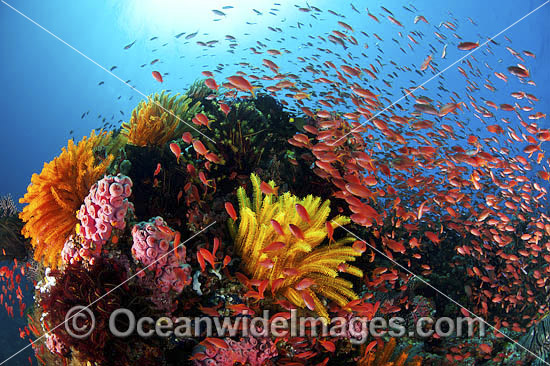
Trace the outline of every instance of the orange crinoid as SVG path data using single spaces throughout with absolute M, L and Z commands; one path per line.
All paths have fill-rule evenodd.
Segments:
M 186 127 L 185 122 L 190 121 L 195 114 L 200 111 L 200 102 L 196 102 L 191 105 L 192 99 L 186 96 L 172 95 L 163 91 L 161 94 L 155 94 L 151 96 L 145 101 L 141 101 L 138 106 L 134 109 L 129 123 L 123 123 L 121 134 L 125 136 L 130 144 L 137 146 L 161 146 L 173 139 L 182 134 Z
M 68 146 L 62 149 L 62 153 L 49 163 L 45 163 L 41 174 L 33 174 L 25 196 L 18 202 L 27 204 L 20 213 L 20 217 L 25 223 L 21 233 L 27 238 L 31 238 L 31 242 L 34 248 L 34 256 L 37 261 L 42 260 L 45 266 L 57 267 L 60 260 L 60 254 L 66 240 L 74 230 L 77 223 L 76 213 L 92 185 L 105 174 L 107 168 L 113 160 L 113 155 L 108 155 L 103 159 L 98 158 L 98 148 L 104 148 L 112 142 L 112 133 L 100 132 L 97 136 L 93 130 L 89 138 L 84 137 L 76 146 L 71 138 L 68 142 Z

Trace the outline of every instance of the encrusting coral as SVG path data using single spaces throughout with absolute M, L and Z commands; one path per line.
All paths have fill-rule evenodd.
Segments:
M 138 106 L 134 109 L 129 123 L 123 123 L 121 134 L 127 138 L 128 143 L 138 146 L 161 146 L 173 139 L 182 134 L 186 126 L 184 122 L 188 122 L 200 110 L 200 102 L 196 102 L 191 106 L 192 100 L 185 95 L 181 96 L 175 95 L 171 96 L 163 92 L 160 94 L 157 93 L 149 97 L 147 101 L 141 101 Z
M 99 158 L 97 149 L 112 145 L 113 141 L 112 133 L 100 132 L 96 135 L 93 130 L 89 137 L 84 137 L 76 146 L 73 140 L 69 140 L 67 147 L 62 149 L 62 153 L 51 162 L 45 163 L 41 173 L 33 175 L 26 194 L 20 199 L 20 203 L 27 203 L 20 214 L 21 219 L 25 224 L 21 233 L 27 238 L 31 238 L 31 243 L 34 248 L 34 256 L 37 261 L 42 260 L 45 266 L 57 267 L 61 260 L 60 255 L 65 242 L 74 230 L 78 220 L 76 216 L 76 212 L 89 192 L 91 186 L 104 174 L 113 160 L 113 155 L 108 155 L 103 158 Z
M 330 212 L 330 201 L 321 202 L 321 198 L 310 195 L 302 200 L 288 192 L 278 197 L 273 193 L 264 195 L 260 187 L 262 183 L 257 175 L 252 174 L 253 195 L 251 201 L 247 196 L 244 188 L 240 187 L 237 194 L 239 201 L 239 225 L 230 220 L 230 229 L 235 239 L 235 246 L 244 263 L 244 269 L 254 279 L 267 281 L 267 287 L 274 293 L 282 295 L 299 307 L 307 307 L 328 320 L 328 312 L 318 296 L 321 295 L 343 306 L 357 298 L 351 282 L 338 277 L 338 271 L 344 271 L 361 278 L 363 271 L 344 262 L 353 260 L 362 253 L 349 245 L 355 239 L 348 237 L 336 241 L 332 240 L 332 226 L 346 225 L 350 219 L 339 215 L 332 220 L 333 224 L 327 223 L 327 218 Z M 327 236 L 331 239 L 329 245 L 321 245 Z M 270 181 L 270 187 L 273 191 L 274 183 Z M 306 218 L 302 209 L 306 210 Z

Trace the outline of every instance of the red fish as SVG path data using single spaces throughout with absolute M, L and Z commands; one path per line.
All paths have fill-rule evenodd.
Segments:
M 462 42 L 458 45 L 458 49 L 461 50 L 471 50 L 476 48 L 479 47 L 479 42 Z
M 300 291 L 304 290 L 308 288 L 312 285 L 315 284 L 315 281 L 309 278 L 304 278 L 295 286 L 296 290 Z
M 308 223 L 310 223 L 310 218 L 308 213 L 306 209 L 300 204 L 295 204 L 295 207 L 297 212 L 302 219 Z
M 276 196 L 278 189 L 278 187 L 273 187 L 270 185 L 262 181 L 260 185 L 260 189 L 262 192 L 263 193 L 267 195 L 270 194 L 275 194 Z
M 231 257 L 227 255 L 226 255 L 223 260 L 223 268 L 224 268 L 230 263 L 231 259 Z
M 188 144 L 192 142 L 192 136 L 190 132 L 184 132 L 182 135 L 182 140 L 186 143 Z
M 304 234 L 301 229 L 297 226 L 293 224 L 289 224 L 289 228 L 291 233 L 297 238 L 301 240 L 304 240 L 305 238 Z
M 161 165 L 162 164 L 158 163 L 155 171 L 154 172 L 154 176 L 156 176 L 160 173 L 161 169 Z
M 209 128 L 209 125 L 211 121 L 209 120 L 208 119 L 206 115 L 202 113 L 197 113 L 195 116 L 195 117 L 200 124 L 201 125 L 203 125 Z
M 237 220 L 237 215 L 235 210 L 233 206 L 230 202 L 226 202 L 225 205 L 224 205 L 227 212 L 231 218 L 235 221 Z
M 154 71 L 153 70 L 152 75 L 157 81 L 162 83 L 163 82 L 163 78 L 159 71 Z
M 225 115 L 227 116 L 231 109 L 227 104 L 221 103 L 219 104 L 220 108 Z
M 209 152 L 208 151 L 201 141 L 197 140 L 194 140 L 193 143 L 193 147 L 197 153 L 201 155 L 204 155 Z
M 211 89 L 217 91 L 219 87 L 216 82 L 213 78 L 209 78 L 205 80 L 206 87 L 207 86 Z
M 175 155 L 177 159 L 177 163 L 179 163 L 179 159 L 181 154 L 181 150 L 180 146 L 176 143 L 171 143 L 170 145 L 170 149 L 174 155 Z
M 277 241 L 276 241 L 274 242 L 273 242 L 261 250 L 261 252 L 272 252 L 277 251 L 285 247 L 285 243 Z
M 238 89 L 251 92 L 252 96 L 255 97 L 255 93 L 254 92 L 255 87 L 252 86 L 250 82 L 243 77 L 241 76 L 235 75 L 227 78 L 230 84 L 237 88 Z
M 279 222 L 273 219 L 270 220 L 271 224 L 277 234 L 281 235 L 285 235 L 283 230 Z

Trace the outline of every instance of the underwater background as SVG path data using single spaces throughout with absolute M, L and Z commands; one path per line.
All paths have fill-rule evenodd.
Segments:
M 130 119 L 132 111 L 145 96 L 165 90 L 183 94 L 194 81 L 205 78 L 201 72 L 212 71 L 219 85 L 228 77 L 242 70 L 258 77 L 272 73 L 261 64 L 264 58 L 274 59 L 282 72 L 312 79 L 306 65 L 316 68 L 326 61 L 335 62 L 349 51 L 350 61 L 367 68 L 378 59 L 385 65 L 382 73 L 393 77 L 381 77 L 373 81 L 364 74 L 365 85 L 392 102 L 403 95 L 402 89 L 421 84 L 436 73 L 417 71 L 428 55 L 432 54 L 438 72 L 466 54 L 456 46 L 461 41 L 484 42 L 539 6 L 543 1 L 389 1 L 277 1 L 202 1 L 150 0 L 104 1 L 13 0 L 0 3 L 0 69 L 2 124 L 0 169 L 3 173 L 0 185 L 0 196 L 11 194 L 20 210 L 19 198 L 24 196 L 33 173 L 40 173 L 44 164 L 58 155 L 69 138 L 79 141 L 93 129 L 115 130 Z M 550 106 L 550 5 L 546 5 L 493 40 L 500 44 L 507 45 L 520 52 L 527 50 L 537 57 L 524 56 L 531 77 L 537 84 L 529 90 L 538 98 L 535 111 L 549 113 Z M 464 60 L 427 83 L 422 95 L 434 99 L 450 96 L 469 104 L 464 79 L 456 66 L 466 68 Z M 0 362 L 28 344 L 28 339 L 21 339 L 20 332 L 27 322 L 26 318 L 8 316 L 5 311 L 0 311 Z M 509 102 L 510 88 L 497 82 L 493 92 L 482 87 L 489 70 L 470 75 L 470 80 L 482 89 L 476 103 L 483 105 L 483 98 L 499 104 Z M 486 64 L 490 70 L 515 64 L 505 47 L 497 47 L 490 54 L 479 51 L 473 54 L 478 66 Z M 337 21 L 351 25 L 360 46 L 349 47 L 325 40 L 333 29 L 344 30 Z M 481 138 L 493 136 L 471 110 L 461 112 L 460 118 L 470 131 Z M 322 95 L 321 84 L 314 84 L 305 90 L 304 106 L 319 109 L 315 103 Z M 5 364 L 27 365 L 34 352 L 29 348 Z M 300 115 L 304 113 L 293 103 L 296 99 L 279 92 L 277 99 L 290 101 L 287 111 Z M 25 304 L 32 305 L 32 282 L 22 279 Z M 440 22 L 451 21 L 457 29 L 447 32 L 447 40 L 441 40 L 433 33 L 445 31 Z M 390 11 L 402 26 L 391 23 L 381 5 Z M 548 117 L 536 120 L 540 128 L 549 128 Z M 413 28 L 417 32 L 414 43 L 406 38 Z M 267 48 L 284 51 L 276 56 L 266 53 Z M 162 74 L 162 84 L 151 74 L 153 70 Z M 428 21 L 415 24 L 414 18 L 421 15 Z M 367 9 L 381 20 L 375 23 L 368 15 Z M 449 44 L 444 60 L 441 56 L 443 44 Z M 270 93 L 261 87 L 255 90 L 256 95 Z M 547 178 L 540 183 L 546 189 L 550 188 Z M 339 106 L 333 110 L 344 113 L 347 107 Z M 11 267 L 13 259 L 0 263 Z M 548 200 L 542 203 L 548 215 Z M 391 82 L 391 86 L 382 84 L 381 79 Z M 370 34 L 368 38 L 360 35 L 360 31 Z M 535 171 L 525 174 L 534 179 Z M 508 74 L 510 84 L 515 76 Z

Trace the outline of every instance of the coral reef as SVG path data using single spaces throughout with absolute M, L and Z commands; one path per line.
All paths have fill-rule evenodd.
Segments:
M 19 203 L 27 203 L 20 214 L 20 218 L 25 222 L 22 232 L 26 238 L 31 238 L 35 259 L 43 261 L 45 265 L 56 267 L 62 262 L 60 255 L 65 242 L 74 230 L 77 220 L 75 213 L 82 203 L 90 188 L 106 171 L 113 159 L 113 155 L 98 156 L 98 151 L 113 143 L 112 133 L 100 132 L 97 136 L 93 130 L 89 138 L 85 137 L 76 145 L 70 139 L 67 147 L 62 149 L 62 153 L 49 163 L 45 163 L 41 173 L 33 175 L 26 193 Z
M 196 102 L 191 106 L 192 100 L 185 95 L 181 96 L 175 95 L 171 96 L 167 93 L 163 92 L 160 94 L 155 94 L 149 97 L 147 101 L 141 101 L 138 106 L 134 109 L 129 123 L 123 123 L 121 134 L 126 137 L 129 144 L 140 146 L 161 146 L 180 135 L 188 128 L 184 123 L 189 123 L 190 117 L 200 111 L 200 102 Z
M 328 245 L 321 245 L 327 236 L 332 237 L 332 226 L 342 226 L 350 222 L 346 217 L 338 216 L 327 222 L 330 211 L 329 200 L 322 203 L 319 197 L 308 196 L 302 200 L 288 192 L 278 197 L 274 193 L 263 194 L 261 187 L 262 183 L 257 175 L 251 174 L 253 190 L 252 200 L 247 197 L 245 189 L 241 187 L 237 193 L 239 201 L 239 224 L 230 222 L 235 242 L 236 250 L 243 260 L 245 272 L 255 279 L 267 281 L 267 286 L 272 292 L 283 295 L 294 304 L 300 307 L 307 307 L 328 319 L 328 314 L 325 307 L 318 297 L 320 295 L 335 301 L 341 306 L 346 306 L 348 302 L 358 298 L 352 289 L 352 283 L 337 276 L 339 271 L 362 277 L 362 270 L 345 263 L 358 257 L 363 253 L 348 245 L 355 239 L 348 237 L 332 242 Z M 269 189 L 273 190 L 274 182 L 270 183 Z

